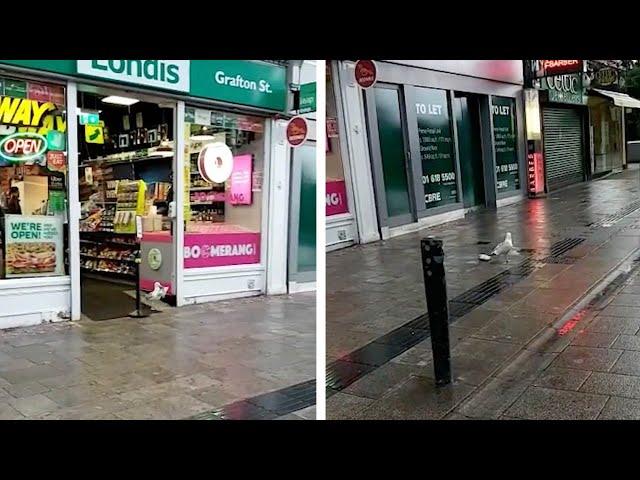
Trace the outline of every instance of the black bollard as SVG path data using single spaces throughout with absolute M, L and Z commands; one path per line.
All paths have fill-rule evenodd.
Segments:
M 143 311 L 141 302 L 140 279 L 141 250 L 142 249 L 138 248 L 135 261 L 136 267 L 136 309 L 128 315 L 132 318 L 143 318 L 149 316 L 148 314 Z
M 448 303 L 445 277 L 443 244 L 442 240 L 431 237 L 421 239 L 422 264 L 423 268 L 425 291 L 430 326 L 436 383 L 437 387 L 451 383 L 451 370 L 450 353 Z

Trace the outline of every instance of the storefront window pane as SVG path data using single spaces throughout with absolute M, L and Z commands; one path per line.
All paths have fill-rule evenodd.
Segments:
M 340 133 L 338 129 L 337 108 L 336 99 L 329 69 L 328 68 L 326 86 L 326 133 L 327 131 L 326 148 L 326 216 L 330 216 L 347 213 L 349 211 L 347 199 L 343 162 L 340 149 Z
M 67 247 L 67 173 L 65 87 L 5 77 L 0 77 L 0 279 L 7 279 L 23 277 L 58 276 L 67 274 L 68 270 L 65 255 Z
M 316 264 L 316 159 L 315 144 L 308 144 L 294 149 L 294 162 L 300 162 L 301 176 L 299 214 L 298 249 L 298 272 L 307 272 L 311 271 L 315 272 Z
M 422 168 L 422 183 L 424 187 L 424 200 L 427 209 L 457 202 L 457 183 L 455 169 L 453 135 L 451 125 L 449 102 L 446 91 L 427 88 L 415 88 L 416 110 Z
M 519 175 L 519 167 L 517 149 L 517 140 L 515 100 L 511 98 L 499 97 L 492 97 L 493 130 L 496 162 L 497 190 L 499 193 L 517 190 L 520 188 Z
M 260 249 L 263 189 L 262 184 L 264 168 L 264 122 L 261 118 L 187 107 L 185 115 L 185 143 L 186 151 L 184 168 L 185 184 L 185 213 L 184 268 L 197 268 L 260 263 Z

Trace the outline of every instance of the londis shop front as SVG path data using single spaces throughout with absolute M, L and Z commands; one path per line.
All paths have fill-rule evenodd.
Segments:
M 135 289 L 155 293 L 147 313 L 186 304 L 263 294 L 286 293 L 290 152 L 284 140 L 285 120 L 279 119 L 289 104 L 286 63 L 262 61 L 170 60 L 0 60 L 0 303 L 0 329 L 85 316 L 94 321 L 124 317 L 135 308 Z

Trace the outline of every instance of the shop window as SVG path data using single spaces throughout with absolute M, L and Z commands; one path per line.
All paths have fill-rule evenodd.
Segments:
M 300 193 L 298 219 L 297 272 L 315 272 L 316 266 L 316 173 L 316 159 L 315 144 L 304 144 L 293 151 L 294 159 L 294 163 L 299 163 L 300 175 L 301 180 L 300 185 Z
M 68 274 L 67 259 L 67 173 L 65 89 L 59 86 L 5 77 L 0 79 L 0 279 L 58 276 Z
M 349 209 L 347 199 L 343 162 L 340 147 L 340 133 L 338 129 L 337 108 L 336 100 L 329 70 L 327 71 L 326 92 L 326 199 L 326 217 L 330 216 L 348 213 Z
M 496 165 L 497 189 L 498 193 L 513 191 L 520 189 L 519 168 L 517 149 L 517 140 L 515 100 L 511 98 L 501 97 L 492 97 L 491 104 L 491 108 L 493 120 L 493 130 Z
M 173 127 L 173 109 L 133 98 L 83 92 L 78 93 L 79 198 L 81 202 L 80 237 L 80 258 L 83 286 L 90 285 L 94 288 L 83 289 L 83 303 L 86 290 L 96 298 L 103 292 L 114 292 L 118 288 L 123 297 L 136 277 L 136 259 L 138 248 L 136 216 L 142 217 L 143 243 L 151 236 L 170 249 L 172 236 L 169 206 L 173 199 L 172 184 L 173 180 L 172 165 L 174 154 Z M 83 310 L 86 314 L 91 302 L 84 302 Z M 163 268 L 168 267 L 170 262 L 165 261 Z M 143 277 L 140 283 L 146 288 Z M 124 301 L 125 308 L 131 306 Z
M 185 224 L 184 247 L 184 268 L 198 268 L 260 263 L 260 247 L 262 212 L 264 160 L 264 122 L 261 118 L 187 107 L 185 115 L 185 146 L 186 150 L 184 169 L 186 201 L 184 207 Z
M 447 92 L 443 90 L 415 87 L 415 105 L 422 170 L 422 182 L 424 190 L 424 200 L 426 208 L 432 208 L 458 202 L 458 197 L 454 150 L 453 132 L 451 124 L 450 107 Z

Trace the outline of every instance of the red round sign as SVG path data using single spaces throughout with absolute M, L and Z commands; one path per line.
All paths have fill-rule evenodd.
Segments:
M 286 135 L 288 143 L 293 147 L 296 147 L 302 144 L 306 140 L 308 133 L 308 126 L 306 120 L 302 117 L 293 117 L 289 122 L 286 129 Z
M 355 79 L 359 86 L 366 89 L 372 87 L 376 83 L 377 79 L 377 68 L 375 63 L 371 60 L 358 60 L 355 65 Z

